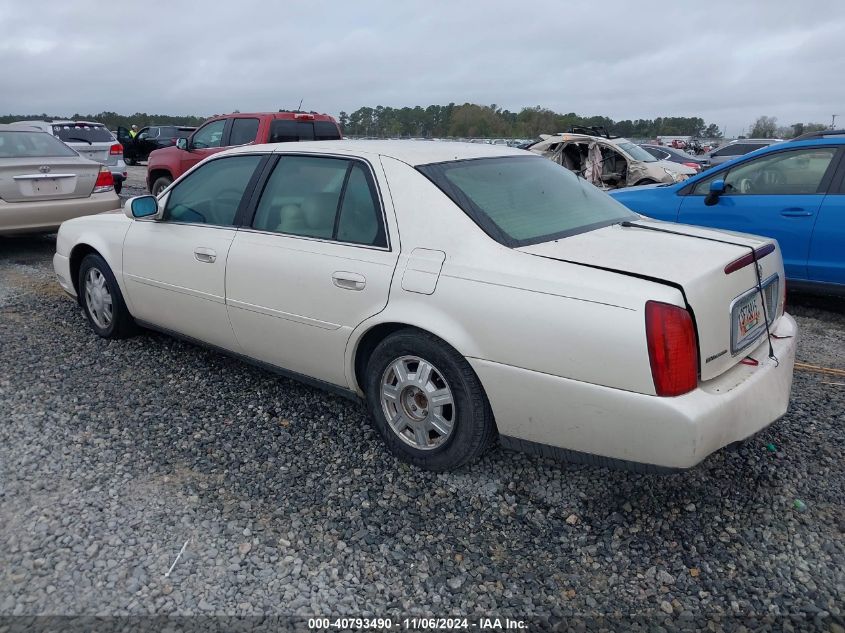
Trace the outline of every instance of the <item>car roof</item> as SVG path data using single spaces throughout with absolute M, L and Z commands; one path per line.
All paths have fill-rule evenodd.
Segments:
M 222 154 L 232 154 L 256 152 L 313 153 L 383 156 L 390 157 L 414 166 L 459 160 L 508 156 L 537 156 L 526 151 L 499 145 L 441 141 L 385 140 L 324 140 L 289 143 L 282 143 L 255 145 L 246 145 L 227 150 Z
M 23 131 L 47 133 L 39 127 L 35 126 L 28 125 L 25 123 L 13 123 L 9 124 L 0 124 L 0 131 Z

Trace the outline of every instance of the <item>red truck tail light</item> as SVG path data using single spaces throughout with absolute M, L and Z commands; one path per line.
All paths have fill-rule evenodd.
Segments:
M 117 143 L 111 146 L 109 151 L 110 155 L 122 155 L 123 153 L 123 148 L 121 144 Z
M 114 180 L 111 172 L 105 166 L 101 167 L 92 193 L 101 193 L 114 189 Z
M 660 302 L 648 301 L 645 308 L 647 343 L 651 368 L 655 389 L 658 396 L 678 396 L 693 390 L 697 384 L 697 342 L 694 325 L 690 314 L 687 310 L 680 307 Z
M 308 113 L 296 113 L 294 116 L 295 119 L 300 120 L 314 120 L 315 118 L 316 117 L 312 114 Z

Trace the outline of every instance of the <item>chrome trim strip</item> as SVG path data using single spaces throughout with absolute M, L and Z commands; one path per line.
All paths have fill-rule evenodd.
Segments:
M 340 325 L 314 319 L 261 306 L 259 306 L 245 302 L 231 299 L 227 299 L 226 304 L 232 307 L 272 317 L 286 320 L 327 330 L 336 330 L 340 328 Z
M 124 276 L 127 280 L 152 287 L 179 293 L 198 298 L 225 305 L 226 302 L 224 297 L 219 296 L 212 294 L 159 281 L 141 277 L 123 272 Z
M 50 173 L 48 174 L 41 174 L 21 175 L 13 176 L 13 180 L 40 180 L 47 179 L 70 178 L 76 177 L 78 175 L 73 173 L 67 174 L 54 174 Z

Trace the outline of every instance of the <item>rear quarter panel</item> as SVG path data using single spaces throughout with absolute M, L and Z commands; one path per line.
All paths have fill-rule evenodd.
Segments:
M 386 309 L 357 327 L 349 342 L 347 363 L 352 373 L 357 342 L 371 328 L 380 323 L 401 323 L 415 326 L 439 336 L 466 357 L 483 360 L 642 393 L 654 393 L 645 338 L 644 304 L 649 299 L 684 305 L 677 289 L 647 281 L 583 266 L 546 259 L 504 247 L 493 240 L 419 172 L 399 161 L 382 157 L 401 236 L 401 250 Z M 446 257 L 434 292 L 430 295 L 406 291 L 401 285 L 411 252 L 417 247 L 445 252 Z

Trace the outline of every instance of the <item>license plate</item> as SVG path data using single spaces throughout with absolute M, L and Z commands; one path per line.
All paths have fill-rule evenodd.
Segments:
M 60 192 L 60 179 L 50 179 L 40 178 L 32 183 L 35 195 L 42 194 L 50 194 Z
M 779 296 L 778 289 L 779 284 L 777 274 L 766 280 L 762 285 L 763 289 L 762 297 L 759 288 L 753 288 L 736 298 L 731 307 L 731 346 L 734 355 L 746 347 L 759 337 L 765 329 L 767 316 L 770 324 L 773 320 L 778 307 Z

